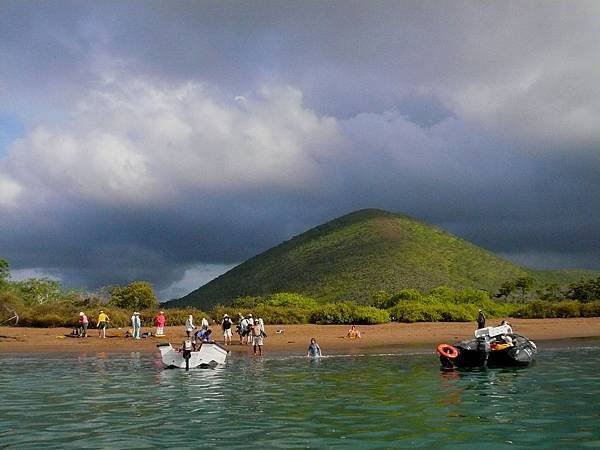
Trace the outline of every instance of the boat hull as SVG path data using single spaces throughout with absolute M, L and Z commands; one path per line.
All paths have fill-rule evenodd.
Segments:
M 186 361 L 183 356 L 183 352 L 177 350 L 169 343 L 156 345 L 160 351 L 163 364 L 167 367 L 172 368 L 180 368 L 213 367 L 220 364 L 224 364 L 229 352 L 217 343 L 203 343 L 199 350 L 190 352 L 189 365 L 186 366 Z
M 513 341 L 513 345 L 505 348 L 494 348 L 494 343 L 490 346 L 489 342 L 481 338 L 458 342 L 453 345 L 458 351 L 458 355 L 455 359 L 440 354 L 440 362 L 444 368 L 453 368 L 457 367 L 464 368 L 491 367 L 519 367 L 529 365 L 534 359 L 537 352 L 537 348 L 533 342 L 522 336 L 515 334 L 509 334 Z

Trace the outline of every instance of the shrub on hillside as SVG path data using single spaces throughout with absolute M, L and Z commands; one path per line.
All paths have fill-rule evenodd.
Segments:
M 269 296 L 263 301 L 264 304 L 272 306 L 291 307 L 310 310 L 318 306 L 318 302 L 314 299 L 300 294 L 294 293 L 277 293 Z
M 474 321 L 478 314 L 478 308 L 472 305 L 464 305 L 452 303 L 446 303 L 444 304 L 436 304 L 434 307 L 441 318 L 441 321 L 450 322 L 465 322 Z
M 232 307 L 236 309 L 251 308 L 258 304 L 263 302 L 264 298 L 256 296 L 243 296 L 235 299 L 233 303 Z
M 311 309 L 296 307 L 291 307 L 264 305 L 260 305 L 254 309 L 254 317 L 261 317 L 266 324 L 295 324 L 308 323 Z
M 600 301 L 592 301 L 594 302 L 583 303 L 581 304 L 580 309 L 580 315 L 583 317 L 600 317 Z
M 402 302 L 409 301 L 418 301 L 423 299 L 423 294 L 415 289 L 404 289 L 396 293 L 387 297 L 381 296 L 379 301 L 373 306 L 375 306 L 381 309 L 389 309 Z
M 354 320 L 350 323 L 370 325 L 388 323 L 391 321 L 390 316 L 388 311 L 373 307 L 369 306 L 357 306 L 353 311 Z
M 273 306 L 264 304 L 258 304 L 251 308 L 243 308 L 225 307 L 220 305 L 215 307 L 212 312 L 212 316 L 219 322 L 226 312 L 236 324 L 238 320 L 238 314 L 245 316 L 251 313 L 256 318 L 261 317 L 266 325 L 275 324 L 295 324 L 308 323 L 310 316 L 310 310 L 302 308 Z
M 110 292 L 111 297 L 110 304 L 123 309 L 138 310 L 158 307 L 158 300 L 155 295 L 152 287 L 150 283 L 143 281 L 135 281 L 124 287 L 118 286 L 113 287 Z
M 373 324 L 386 323 L 390 321 L 389 312 L 370 306 L 361 306 L 349 303 L 331 303 L 322 305 L 313 310 L 310 316 L 310 322 L 318 324 Z
M 521 307 L 514 313 L 515 317 L 526 318 L 556 318 L 579 317 L 581 316 L 581 303 L 577 301 L 545 302 L 538 300 L 529 303 Z
M 432 308 L 431 305 L 418 301 L 406 301 L 398 304 L 390 309 L 389 313 L 392 319 L 397 322 L 409 323 L 420 322 L 436 322 L 441 320 L 442 318 L 437 308 Z

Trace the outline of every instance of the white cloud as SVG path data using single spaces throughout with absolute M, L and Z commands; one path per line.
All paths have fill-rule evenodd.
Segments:
M 166 85 L 128 77 L 122 74 L 119 78 L 103 84 L 80 100 L 67 127 L 59 128 L 40 126 L 14 144 L 0 167 L 0 174 L 14 178 L 0 200 L 5 204 L 20 195 L 20 200 L 69 196 L 87 201 L 123 204 L 150 204 L 173 198 L 182 193 L 192 190 L 209 193 L 219 189 L 230 191 L 269 187 L 291 187 L 302 190 L 307 182 L 312 186 L 322 178 L 321 169 L 314 155 L 335 151 L 342 139 L 336 121 L 321 117 L 303 107 L 301 92 L 289 87 L 265 87 L 252 97 L 245 99 L 245 109 L 241 110 L 235 103 L 219 102 L 198 83 Z
M 8 176 L 0 174 L 0 206 L 7 209 L 11 209 L 17 205 L 17 199 L 22 189 L 20 185 Z

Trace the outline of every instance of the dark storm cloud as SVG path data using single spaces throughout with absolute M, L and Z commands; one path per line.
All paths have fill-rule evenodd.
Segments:
M 99 2 L 10 2 L 0 6 L 0 124 L 18 124 L 0 134 L 14 137 L 0 157 L 0 256 L 9 259 L 15 269 L 33 268 L 63 278 L 68 284 L 94 287 L 141 278 L 151 280 L 165 295 L 185 288 L 168 286 L 179 281 L 212 273 L 207 263 L 226 268 L 323 221 L 358 208 L 377 207 L 405 213 L 441 226 L 491 250 L 537 266 L 600 268 L 599 228 L 600 160 L 597 129 L 600 107 L 597 3 L 581 1 L 576 8 L 560 3 L 484 2 Z

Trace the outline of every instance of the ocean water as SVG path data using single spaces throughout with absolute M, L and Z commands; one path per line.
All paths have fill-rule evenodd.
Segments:
M 257 358 L 233 354 L 225 366 L 214 369 L 181 370 L 163 369 L 158 354 L 108 354 L 0 356 L 0 447 L 5 448 L 249 448 L 336 448 L 551 449 L 600 448 L 600 348 L 594 347 L 543 349 L 534 365 L 527 368 L 442 372 L 435 354 L 401 354 L 337 355 L 311 361 L 306 358 L 273 355 Z

